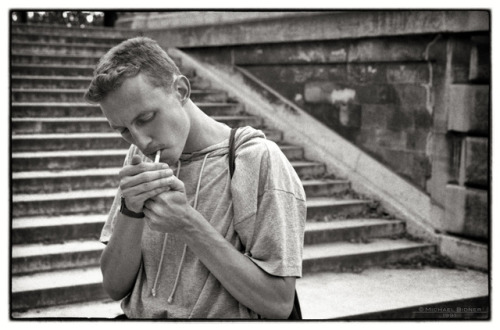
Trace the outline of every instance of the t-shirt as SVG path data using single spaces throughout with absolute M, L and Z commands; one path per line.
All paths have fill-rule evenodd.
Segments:
M 238 130 L 235 137 L 235 171 L 231 180 L 229 173 L 228 152 L 228 139 L 198 152 L 181 155 L 179 177 L 184 183 L 188 201 L 193 205 L 198 181 L 201 175 L 201 183 L 198 194 L 197 211 L 228 241 L 238 250 L 268 274 L 284 277 L 288 276 L 301 277 L 303 244 L 306 214 L 305 193 L 300 180 L 286 157 L 275 143 L 266 139 L 263 133 L 250 127 L 245 127 Z M 216 318 L 220 319 L 233 318 L 247 319 L 258 318 L 257 314 L 236 300 L 209 271 L 189 248 L 173 234 L 165 234 L 151 230 L 148 226 L 144 226 L 142 237 L 142 261 L 132 292 L 122 300 L 121 306 L 128 318 Z M 112 235 L 114 222 L 119 209 L 120 191 L 118 191 L 109 216 L 101 234 L 101 241 L 106 243 Z M 125 161 L 127 165 L 134 154 L 140 154 L 144 161 L 151 161 L 132 145 Z M 156 296 L 151 295 L 154 287 L 156 291 Z M 159 268 L 163 250 L 163 259 Z M 178 284 L 173 289 L 177 278 Z

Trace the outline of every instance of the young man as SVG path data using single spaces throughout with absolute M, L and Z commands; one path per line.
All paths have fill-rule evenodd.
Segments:
M 306 212 L 305 197 L 302 185 L 294 170 L 276 144 L 266 139 L 262 132 L 249 127 L 238 129 L 235 139 L 235 171 L 232 179 L 229 174 L 228 149 L 229 127 L 208 117 L 190 99 L 190 84 L 166 53 L 151 39 L 139 37 L 130 39 L 111 49 L 99 62 L 85 97 L 90 102 L 99 104 L 111 127 L 118 131 L 131 145 L 120 175 L 120 187 L 100 239 L 107 244 L 101 258 L 104 288 L 113 299 L 122 301 L 122 308 L 128 318 L 287 318 L 292 310 L 296 277 L 301 277 L 302 251 Z M 161 150 L 160 163 L 152 163 L 157 150 Z

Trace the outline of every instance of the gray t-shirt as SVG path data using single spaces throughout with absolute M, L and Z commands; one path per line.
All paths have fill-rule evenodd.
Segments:
M 232 180 L 229 175 L 228 156 L 228 139 L 222 142 L 195 153 L 182 155 L 179 177 L 184 183 L 188 200 L 193 205 L 198 181 L 201 174 L 201 183 L 198 195 L 197 209 L 225 239 L 267 273 L 283 277 L 288 276 L 301 277 L 303 244 L 306 214 L 305 194 L 301 182 L 292 166 L 275 143 L 266 139 L 263 133 L 250 127 L 238 129 L 235 139 L 235 170 Z M 208 270 L 190 249 L 185 247 L 183 242 L 172 234 L 166 235 L 152 230 L 145 225 L 142 235 L 142 262 L 133 290 L 122 302 L 122 309 L 129 318 L 241 318 L 245 319 L 258 318 L 257 314 L 237 301 Z M 111 236 L 119 207 L 119 190 L 101 234 L 101 242 L 107 242 Z M 125 161 L 127 165 L 134 154 L 140 154 L 144 161 L 151 161 L 142 155 L 138 149 L 132 146 Z M 208 153 L 202 173 L 203 160 Z M 162 251 L 164 251 L 163 259 L 159 268 Z M 153 286 L 157 296 L 152 295 Z

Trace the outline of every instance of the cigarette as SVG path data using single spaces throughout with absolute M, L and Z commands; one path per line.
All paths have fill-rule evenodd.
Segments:
M 158 163 L 160 159 L 161 150 L 158 150 L 156 154 L 154 163 Z

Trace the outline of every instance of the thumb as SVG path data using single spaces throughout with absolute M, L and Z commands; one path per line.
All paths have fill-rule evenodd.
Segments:
M 173 191 L 183 192 L 185 191 L 184 184 L 181 180 L 179 180 L 176 176 L 172 175 L 169 179 L 170 179 L 169 186 L 170 190 Z
M 138 155 L 134 155 L 131 161 L 131 165 L 137 165 L 141 163 L 142 161 L 141 157 Z

